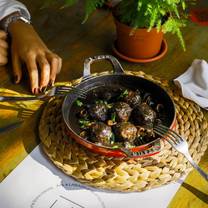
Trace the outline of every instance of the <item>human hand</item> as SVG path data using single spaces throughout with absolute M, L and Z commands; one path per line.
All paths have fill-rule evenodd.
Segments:
M 10 24 L 8 29 L 10 34 L 12 38 L 11 53 L 12 59 L 13 71 L 15 79 L 15 83 L 20 83 L 22 76 L 22 69 L 21 67 L 23 63 L 26 64 L 27 70 L 29 75 L 31 88 L 32 93 L 37 94 L 42 91 L 49 85 L 53 85 L 56 79 L 56 75 L 60 72 L 62 65 L 62 59 L 57 55 L 50 51 L 41 39 L 32 26 L 21 21 L 17 21 Z
M 4 31 L 0 30 L 0 66 L 2 66 L 6 64 L 7 64 L 8 60 L 8 50 L 7 52 L 8 48 L 8 44 L 6 40 L 7 36 L 7 35 Z

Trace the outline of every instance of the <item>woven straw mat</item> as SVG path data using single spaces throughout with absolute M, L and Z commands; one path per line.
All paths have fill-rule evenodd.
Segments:
M 68 175 L 73 177 L 80 182 L 97 188 L 128 192 L 137 191 L 143 191 L 153 188 L 175 181 L 191 170 L 190 164 L 187 161 L 181 154 L 176 151 L 165 141 L 161 141 L 161 152 L 158 154 L 147 158 L 127 159 L 110 158 L 93 153 L 78 144 L 73 140 L 68 138 L 64 133 L 65 127 L 64 123 L 62 119 L 61 108 L 62 100 L 57 98 L 49 101 L 44 109 L 39 126 L 39 133 L 43 149 L 51 161 L 59 168 Z M 166 81 L 144 74 L 144 72 L 127 72 L 125 73 L 140 76 L 153 81 L 164 87 L 173 99 L 175 103 L 177 115 L 177 120 L 176 131 L 187 139 L 189 146 L 189 151 L 194 160 L 198 163 L 207 148 L 208 142 L 208 124 L 201 110 L 196 104 L 181 97 L 179 93 L 176 89 L 173 90 Z M 70 85 L 79 83 L 81 79 L 68 83 Z M 106 72 L 100 74 L 106 74 Z

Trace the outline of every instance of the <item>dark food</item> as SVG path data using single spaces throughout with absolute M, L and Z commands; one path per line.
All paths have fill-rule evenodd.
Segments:
M 133 118 L 134 121 L 136 125 L 138 125 L 152 128 L 155 120 L 156 118 L 156 113 L 148 104 L 144 103 L 142 103 L 142 104 L 135 107 L 132 114 Z
M 137 133 L 137 129 L 132 123 L 128 122 L 120 122 L 122 123 L 118 123 L 115 127 L 115 136 L 124 141 L 127 141 L 132 142 L 136 139 Z
M 116 120 L 119 121 L 128 121 L 130 117 L 132 110 L 132 109 L 127 103 L 123 102 L 119 102 L 115 103 L 112 110 L 115 112 Z
M 102 144 L 107 145 L 107 146 L 111 144 L 111 142 L 112 132 L 111 127 L 110 127 L 104 123 L 102 122 L 97 122 L 93 124 L 92 123 L 91 129 L 91 133 L 92 139 L 94 142 L 98 142 Z
M 96 119 L 100 121 L 105 121 L 107 118 L 108 109 L 107 105 L 103 102 L 104 103 L 100 102 L 100 103 L 98 102 L 94 104 L 93 103 L 90 107 L 89 105 L 89 112 L 90 116 L 94 119 Z
M 100 87 L 89 93 L 88 97 L 85 101 L 81 100 L 78 100 L 74 103 L 77 107 L 77 114 L 78 124 L 81 130 L 80 136 L 94 143 L 114 148 L 129 147 L 133 147 L 150 142 L 155 136 L 152 129 L 153 125 L 157 123 L 161 123 L 164 117 L 164 106 L 156 101 L 150 93 L 146 92 L 140 93 L 140 90 L 132 90 L 128 89 Z
M 140 92 L 139 90 L 133 91 L 132 90 L 128 91 L 128 94 L 124 97 L 124 101 L 130 105 L 131 107 L 135 107 L 137 105 L 141 104 L 142 101 Z

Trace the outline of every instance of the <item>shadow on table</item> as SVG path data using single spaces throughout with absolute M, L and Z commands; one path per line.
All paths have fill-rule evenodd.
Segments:
M 184 182 L 180 179 L 179 178 L 179 183 L 181 183 L 181 186 L 192 193 L 194 195 L 199 199 L 205 203 L 208 204 L 208 194 L 206 194 L 198 189 L 185 182 Z
M 0 109 L 3 110 L 9 110 L 13 111 L 17 113 L 17 118 L 21 119 L 22 120 L 23 120 L 30 117 L 31 116 L 32 116 L 35 111 L 31 110 L 32 109 L 27 109 L 27 108 L 24 104 L 20 103 L 15 103 L 15 105 L 13 106 L 9 106 L 1 104 L 0 105 Z

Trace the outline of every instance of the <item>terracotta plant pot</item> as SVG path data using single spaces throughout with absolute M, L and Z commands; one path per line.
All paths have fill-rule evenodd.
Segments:
M 116 47 L 118 51 L 128 57 L 136 59 L 146 59 L 151 58 L 155 56 L 160 52 L 161 46 L 163 39 L 163 32 L 159 31 L 159 33 L 156 28 L 154 28 L 148 32 L 148 30 L 146 29 L 138 29 L 132 30 L 133 28 L 121 23 L 115 18 L 114 17 L 115 21 L 117 34 Z

